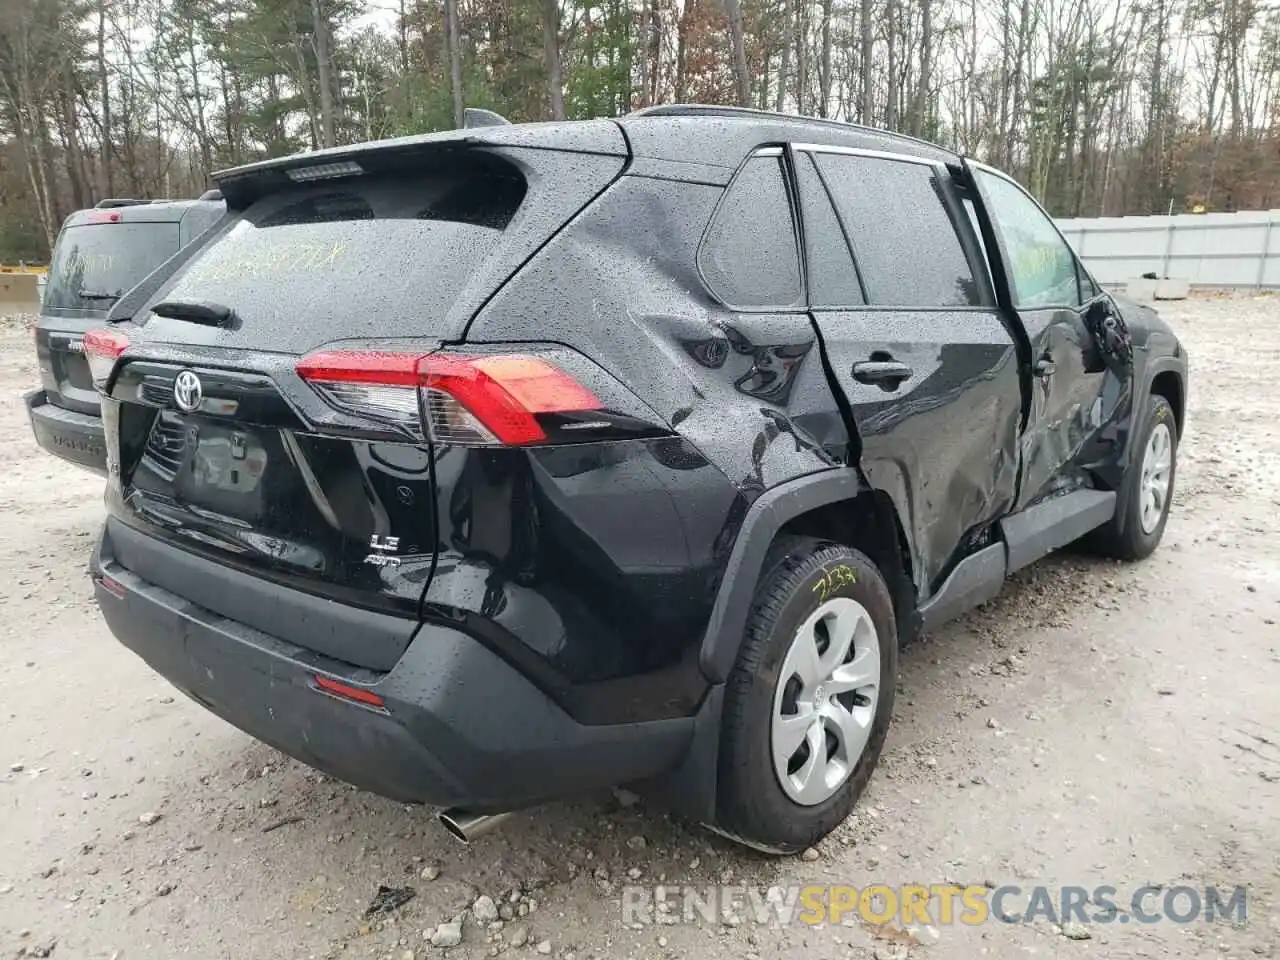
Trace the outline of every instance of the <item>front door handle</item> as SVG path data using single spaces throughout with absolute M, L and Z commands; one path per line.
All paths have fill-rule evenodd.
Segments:
M 1046 356 L 1039 359 L 1034 366 L 1034 372 L 1037 377 L 1048 377 L 1053 375 L 1056 371 L 1056 364 L 1050 357 Z
M 880 385 L 884 390 L 894 390 L 904 381 L 910 378 L 913 373 L 912 368 L 901 362 L 890 360 L 871 360 L 855 363 L 852 368 L 852 375 L 859 383 Z

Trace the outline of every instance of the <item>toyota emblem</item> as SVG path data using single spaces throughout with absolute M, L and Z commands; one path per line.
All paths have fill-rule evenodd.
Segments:
M 188 370 L 184 370 L 178 374 L 174 381 L 173 394 L 175 403 L 180 410 L 189 413 L 194 411 L 201 405 L 203 394 L 201 381 L 196 374 Z

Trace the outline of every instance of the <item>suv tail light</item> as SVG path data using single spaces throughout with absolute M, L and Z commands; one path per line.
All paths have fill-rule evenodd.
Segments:
M 547 442 L 548 435 L 539 415 L 569 415 L 604 410 L 605 406 L 585 385 L 543 357 L 523 353 L 474 356 L 350 351 L 322 351 L 304 357 L 297 365 L 297 374 L 336 409 L 395 422 L 417 434 L 451 445 L 523 445 Z
M 127 335 L 119 329 L 105 328 L 96 328 L 86 333 L 83 339 L 83 348 L 95 387 L 102 389 L 105 385 L 118 358 L 128 346 L 129 341 Z

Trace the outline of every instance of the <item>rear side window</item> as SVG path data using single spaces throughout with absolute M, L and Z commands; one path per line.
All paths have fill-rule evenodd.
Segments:
M 485 260 L 523 202 L 526 183 L 518 176 L 492 176 L 478 173 L 318 182 L 272 195 L 253 204 L 193 262 L 165 297 L 172 300 L 204 300 L 225 304 L 254 324 L 300 326 L 321 324 L 323 336 L 355 335 L 378 321 L 380 332 L 390 324 L 403 336 L 436 328 L 429 322 L 443 317 L 477 266 Z
M 750 159 L 730 185 L 717 208 L 699 254 L 699 265 L 705 280 L 715 296 L 731 306 L 746 308 L 791 308 L 804 303 L 797 242 L 781 157 L 760 156 Z
M 145 222 L 131 223 L 107 222 L 66 227 L 58 238 L 48 275 L 42 307 L 61 309 L 104 310 L 179 250 L 179 225 L 175 222 Z
M 819 153 L 814 156 L 851 241 L 866 290 L 869 305 L 926 308 L 963 307 L 981 303 L 971 267 L 942 198 L 937 169 L 931 165 L 872 157 Z
M 798 168 L 798 184 L 808 260 L 810 297 L 814 307 L 827 309 L 863 305 L 865 301 L 856 266 L 844 232 L 832 206 L 829 196 L 816 169 L 811 155 L 802 153 L 797 156 Z

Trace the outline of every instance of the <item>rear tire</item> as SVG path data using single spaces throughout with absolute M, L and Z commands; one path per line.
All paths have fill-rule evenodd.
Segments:
M 1162 537 L 1168 518 L 1176 474 L 1178 435 L 1176 419 L 1171 404 L 1162 396 L 1150 395 L 1132 440 L 1134 454 L 1122 480 L 1122 499 L 1124 506 L 1111 521 L 1086 538 L 1087 546 L 1103 555 L 1131 561 L 1144 559 L 1156 549 Z
M 718 791 L 722 830 L 741 842 L 772 853 L 794 853 L 813 845 L 847 818 L 878 762 L 892 713 L 899 641 L 890 590 L 873 562 L 854 548 L 808 538 L 788 537 L 775 544 L 761 578 L 738 659 L 727 682 Z

